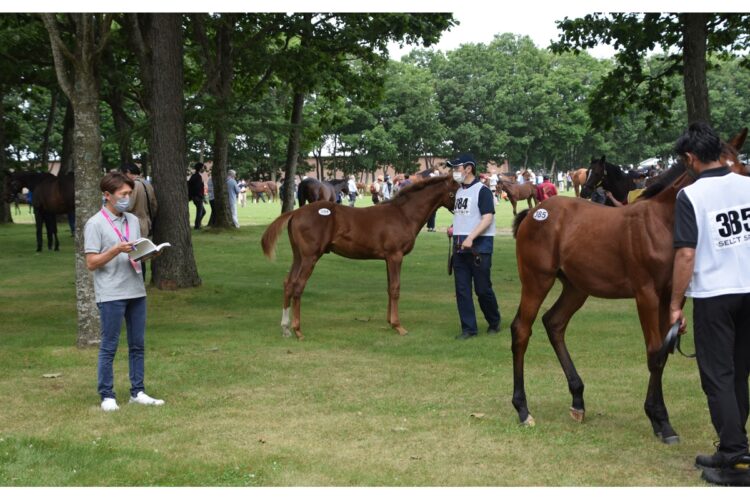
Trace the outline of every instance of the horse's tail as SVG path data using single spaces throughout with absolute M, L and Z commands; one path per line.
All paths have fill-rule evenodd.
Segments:
M 520 225 L 524 218 L 528 215 L 529 209 L 527 208 L 518 213 L 515 217 L 513 222 L 512 229 L 512 233 L 514 238 L 518 237 L 517 236 L 518 229 Z
M 290 211 L 281 215 L 270 224 L 262 236 L 261 243 L 262 248 L 265 255 L 268 259 L 273 260 L 275 257 L 275 249 L 277 240 L 281 231 L 288 221 L 294 215 L 295 211 Z

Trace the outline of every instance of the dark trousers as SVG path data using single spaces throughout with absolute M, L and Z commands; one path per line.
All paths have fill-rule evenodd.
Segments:
M 431 231 L 435 230 L 436 215 L 436 211 L 430 215 L 430 216 L 427 221 L 427 229 Z
M 455 280 L 455 289 L 462 333 L 474 334 L 478 332 L 472 289 L 472 283 L 482 312 L 489 326 L 493 328 L 499 327 L 501 318 L 496 297 L 492 288 L 491 275 L 492 254 L 480 254 L 476 256 L 469 252 L 455 253 L 453 260 L 453 269 Z
M 203 201 L 203 197 L 195 196 L 192 200 L 196 208 L 195 225 L 193 226 L 197 229 L 201 228 L 201 223 L 206 211 L 205 210 Z
M 215 223 L 216 216 L 215 211 L 215 200 L 209 200 L 209 204 L 211 209 L 211 213 L 207 224 L 209 226 L 213 226 Z
M 750 294 L 732 294 L 708 298 L 693 298 L 694 309 L 693 316 L 696 352 L 702 388 L 707 397 L 711 420 L 720 439 L 719 452 L 729 460 L 748 452 L 748 442 L 745 428 L 749 411 L 748 388 L 748 377 L 750 373 Z

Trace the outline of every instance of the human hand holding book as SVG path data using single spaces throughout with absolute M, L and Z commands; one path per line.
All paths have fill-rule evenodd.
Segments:
M 134 249 L 128 253 L 129 258 L 135 261 L 144 261 L 154 257 L 160 254 L 163 248 L 171 246 L 171 244 L 167 242 L 157 245 L 147 238 L 140 238 L 130 243 Z

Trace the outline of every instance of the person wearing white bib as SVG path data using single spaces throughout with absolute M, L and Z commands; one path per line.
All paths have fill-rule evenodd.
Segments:
M 84 230 L 84 252 L 88 270 L 93 271 L 95 298 L 100 314 L 101 326 L 101 339 L 98 358 L 97 378 L 102 410 L 107 411 L 118 410 L 114 388 L 113 362 L 117 350 L 122 323 L 124 318 L 127 332 L 131 403 L 160 406 L 164 404 L 163 400 L 152 398 L 145 393 L 144 380 L 145 360 L 146 289 L 141 274 L 141 263 L 131 260 L 127 254 L 133 250 L 132 242 L 141 237 L 138 218 L 127 211 L 135 183 L 121 172 L 110 172 L 101 179 L 100 186 L 106 201 L 104 207 L 87 221 Z
M 678 192 L 675 206 L 673 287 L 670 305 L 670 324 L 680 321 L 680 332 L 684 333 L 686 325 L 683 308 L 686 295 L 693 298 L 694 341 L 702 388 L 707 397 L 711 420 L 719 438 L 716 454 L 696 456 L 695 465 L 703 470 L 703 479 L 720 484 L 750 484 L 750 457 L 745 426 L 748 418 L 748 376 L 750 372 L 750 259 L 750 178 L 731 173 L 727 166 L 719 162 L 722 144 L 717 134 L 705 122 L 692 123 L 676 143 L 675 150 L 690 173 L 697 181 Z
M 461 185 L 456 194 L 453 223 L 453 265 L 457 303 L 461 326 L 461 332 L 455 339 L 464 340 L 477 336 L 478 330 L 472 292 L 472 284 L 477 296 L 480 307 L 488 324 L 487 334 L 498 334 L 500 327 L 500 313 L 496 297 L 492 288 L 491 275 L 492 256 L 495 231 L 495 209 L 494 198 L 489 188 L 481 183 L 476 176 L 476 163 L 472 154 L 463 154 L 446 164 L 453 169 L 453 178 Z

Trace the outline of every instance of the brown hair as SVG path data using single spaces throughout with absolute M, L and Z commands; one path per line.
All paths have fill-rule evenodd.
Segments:
M 100 188 L 102 192 L 106 192 L 113 193 L 120 189 L 125 183 L 132 189 L 134 189 L 134 182 L 121 172 L 109 172 L 104 176 L 100 182 Z

